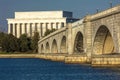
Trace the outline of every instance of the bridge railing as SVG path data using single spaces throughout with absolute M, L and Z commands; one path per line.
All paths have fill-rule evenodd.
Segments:
M 64 27 L 60 29 L 59 29 L 52 33 L 51 33 L 48 35 L 39 40 L 39 42 L 37 43 L 39 43 L 45 40 L 46 39 L 50 38 L 50 37 L 60 33 L 66 30 L 67 28 L 68 27 Z
M 72 27 L 76 27 L 82 25 L 83 25 L 84 18 L 82 19 L 81 19 L 73 23 L 72 22 Z
M 91 17 L 91 21 L 92 20 L 100 18 L 114 14 L 120 12 L 120 5 L 113 7 L 106 10 L 100 12 L 92 15 Z

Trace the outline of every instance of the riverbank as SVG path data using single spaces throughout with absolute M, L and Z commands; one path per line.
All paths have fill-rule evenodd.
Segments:
M 109 55 L 95 56 L 92 57 L 90 62 L 89 63 L 86 55 L 80 55 L 76 54 L 72 55 L 64 54 L 28 54 L 24 53 L 26 54 L 0 54 L 0 58 L 36 58 L 48 60 L 54 61 L 58 61 L 66 63 L 75 64 L 91 64 L 91 66 L 96 67 L 120 67 L 120 55 Z
M 36 58 L 36 54 L 0 54 L 0 58 Z
M 60 54 L 0 54 L 0 58 L 37 58 L 49 60 L 54 61 L 61 61 L 67 63 L 78 63 L 76 64 L 81 63 L 87 63 L 87 59 L 86 55 L 74 55 Z

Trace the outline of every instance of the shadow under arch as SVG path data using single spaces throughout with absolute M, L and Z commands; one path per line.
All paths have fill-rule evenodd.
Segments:
M 48 41 L 46 44 L 46 53 L 50 53 L 50 47 Z
M 41 48 L 41 53 L 44 53 L 44 48 L 42 43 Z
M 75 38 L 74 45 L 74 52 L 77 53 L 83 53 L 84 52 L 83 45 L 83 35 L 80 31 L 78 32 L 77 33 L 77 34 Z
M 104 54 L 112 54 L 114 51 L 114 44 L 113 39 L 109 30 L 105 25 L 103 25 L 99 27 L 95 35 L 95 36 L 93 44 L 93 54 L 99 55 Z
M 66 45 L 67 47 L 66 42 L 66 38 L 67 37 L 63 36 L 61 42 L 61 46 L 60 47 L 61 53 L 67 53 L 67 50 Z
M 58 49 L 56 40 L 54 39 L 52 43 L 52 50 L 51 48 L 52 51 L 50 52 L 54 53 L 58 53 Z

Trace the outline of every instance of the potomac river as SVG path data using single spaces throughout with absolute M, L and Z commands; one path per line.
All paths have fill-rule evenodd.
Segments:
M 1 58 L 0 61 L 0 80 L 120 80 L 120 68 L 94 68 L 88 65 L 72 64 L 66 64 L 62 62 L 55 62 L 47 60 L 38 59 L 30 58 Z

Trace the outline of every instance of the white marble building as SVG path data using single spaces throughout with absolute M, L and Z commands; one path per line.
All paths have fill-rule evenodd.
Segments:
M 21 34 L 26 34 L 31 37 L 32 36 L 34 35 L 34 32 L 39 32 L 40 37 L 44 36 L 44 34 L 47 28 L 48 29 L 53 29 L 51 28 L 59 29 L 66 26 L 66 23 L 73 22 L 77 20 L 79 20 L 72 17 L 72 12 L 64 11 L 35 11 L 33 12 L 15 12 L 15 18 L 11 19 L 7 19 L 8 23 L 8 34 L 10 34 L 10 33 L 19 38 Z

